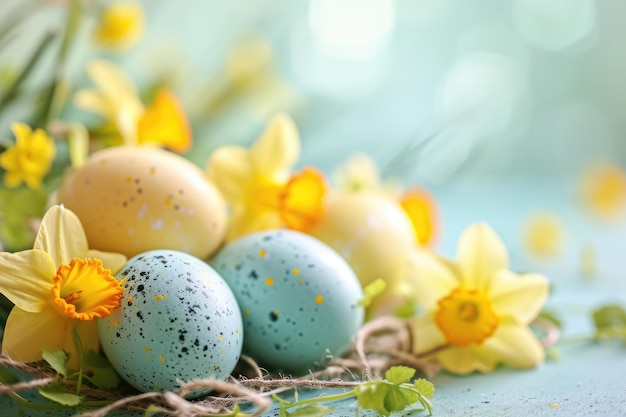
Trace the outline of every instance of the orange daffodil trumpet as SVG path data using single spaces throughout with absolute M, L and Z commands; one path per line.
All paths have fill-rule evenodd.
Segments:
M 112 63 L 104 60 L 94 60 L 89 63 L 87 70 L 90 77 L 96 85 L 97 89 L 84 89 L 77 92 L 74 98 L 75 104 L 82 109 L 96 113 L 112 124 L 122 137 L 124 144 L 135 145 L 151 144 L 166 147 L 177 153 L 185 153 L 192 147 L 192 133 L 185 113 L 181 105 L 173 94 L 167 89 L 159 89 L 152 103 L 145 106 L 140 99 L 138 91 L 128 76 L 119 68 Z
M 435 351 L 432 355 L 447 370 L 454 373 L 465 374 L 475 371 L 490 372 L 500 363 L 520 368 L 527 368 L 535 366 L 543 361 L 545 356 L 544 348 L 527 325 L 538 315 L 548 296 L 548 280 L 539 274 L 526 274 L 518 275 L 508 270 L 508 254 L 505 246 L 497 234 L 487 224 L 473 224 L 463 233 L 458 243 L 456 264 L 424 251 L 415 252 L 412 261 L 416 272 L 411 283 L 418 302 L 426 309 L 424 314 L 410 320 L 415 340 L 415 353 Z
M 253 232 L 283 227 L 305 231 L 321 217 L 323 210 L 323 199 L 326 192 L 326 182 L 322 173 L 311 167 L 307 167 L 297 174 L 292 174 L 292 169 L 300 156 L 300 143 L 298 131 L 292 119 L 285 114 L 280 114 L 271 119 L 264 132 L 249 149 L 241 146 L 223 146 L 213 152 L 207 163 L 207 174 L 220 190 L 228 203 L 231 211 L 231 222 L 227 240 L 229 241 Z
M 126 257 L 118 254 L 89 250 L 87 240 L 79 219 L 70 211 L 60 206 L 52 206 L 44 216 L 32 249 L 15 253 L 0 252 L 0 292 L 15 305 L 8 317 L 2 342 L 2 353 L 16 360 L 24 362 L 34 362 L 42 359 L 42 350 L 65 350 L 69 355 L 68 366 L 73 369 L 79 368 L 78 356 L 72 336 L 75 327 L 85 350 L 99 350 L 99 342 L 95 318 L 107 317 L 112 310 L 120 306 L 121 286 L 112 274 L 121 268 L 126 262 Z

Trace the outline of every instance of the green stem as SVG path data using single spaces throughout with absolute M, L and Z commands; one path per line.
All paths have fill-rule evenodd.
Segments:
M 565 337 L 561 337 L 555 346 L 565 345 L 569 345 L 578 343 L 587 342 L 592 342 L 597 340 L 595 335 L 591 334 L 581 334 L 579 335 L 574 335 Z
M 415 389 L 413 385 L 409 383 L 403 383 L 399 386 L 404 389 L 409 390 L 418 395 L 419 402 L 421 403 L 424 408 L 428 410 L 430 415 L 432 415 L 432 411 L 433 407 L 432 404 L 419 390 Z
M 84 369 L 84 354 L 82 342 L 78 333 L 77 327 L 75 325 L 73 331 L 73 336 L 74 342 L 79 359 L 79 368 L 77 378 L 76 395 L 79 395 L 81 390 L 82 385 L 82 381 Z
M 72 0 L 69 9 L 65 30 L 58 55 L 55 63 L 54 74 L 47 87 L 43 95 L 43 100 L 41 105 L 34 118 L 34 125 L 45 128 L 51 120 L 52 120 L 60 113 L 62 106 L 58 99 L 60 87 L 62 80 L 66 62 L 70 50 L 76 38 L 76 35 L 81 21 L 82 13 L 79 0 Z
M 9 397 L 23 405 L 24 405 L 30 408 L 35 408 L 39 407 L 40 405 L 32 403 L 20 395 L 14 392 L 9 392 L 5 394 L 9 396 Z M 40 406 L 42 407 L 48 407 L 46 406 Z
M 323 402 L 330 402 L 337 401 L 345 399 L 356 396 L 356 388 L 347 392 L 340 394 L 331 395 L 322 397 L 318 397 L 297 401 L 288 405 L 284 405 L 285 409 L 296 407 L 308 404 Z
M 14 392 L 9 392 L 5 394 L 11 398 L 19 403 L 24 406 L 32 409 L 43 410 L 64 410 L 73 409 L 75 408 L 60 404 L 40 404 L 34 403 L 26 399 L 20 395 Z M 90 402 L 81 403 L 81 406 L 89 407 L 93 407 L 107 405 L 111 402 L 94 401 Z

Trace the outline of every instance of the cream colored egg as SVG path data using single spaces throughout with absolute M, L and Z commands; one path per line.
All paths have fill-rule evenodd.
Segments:
M 407 268 L 407 253 L 417 244 L 410 220 L 398 204 L 387 197 L 373 192 L 339 193 L 331 197 L 319 222 L 309 233 L 333 248 L 348 262 L 364 286 L 379 278 L 391 284 L 403 279 Z
M 227 225 L 227 210 L 223 198 L 217 189 L 197 166 L 180 156 L 158 148 L 144 146 L 140 147 L 120 146 L 97 151 L 86 162 L 82 167 L 67 174 L 58 195 L 58 200 L 76 214 L 82 221 L 91 249 L 118 252 L 130 257 L 149 250 L 158 249 L 170 249 L 183 251 L 199 258 L 206 258 L 218 248 L 224 239 Z

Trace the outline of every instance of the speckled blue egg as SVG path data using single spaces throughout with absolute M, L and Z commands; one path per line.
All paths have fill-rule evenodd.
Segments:
M 155 250 L 140 254 L 130 259 L 124 268 L 117 274 L 117 278 L 123 281 L 122 305 L 109 316 L 98 321 L 98 330 L 104 352 L 118 373 L 128 382 L 141 391 L 153 391 L 178 390 L 185 382 L 200 378 L 226 378 L 233 370 L 240 356 L 243 342 L 243 327 L 241 314 L 232 291 L 216 271 L 203 261 L 183 252 L 168 250 Z M 191 398 L 206 394 L 209 390 L 192 392 Z
M 327 352 L 337 357 L 349 349 L 354 335 L 363 323 L 364 311 L 359 302 L 363 297 L 362 287 L 354 273 L 342 257 L 324 243 L 306 234 L 287 230 L 280 230 L 251 234 L 230 243 L 216 255 L 211 264 L 233 290 L 243 314 L 245 337 L 243 351 L 265 368 L 295 373 L 304 373 L 323 361 Z

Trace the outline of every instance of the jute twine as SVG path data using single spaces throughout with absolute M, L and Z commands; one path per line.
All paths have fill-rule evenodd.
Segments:
M 417 356 L 412 353 L 413 337 L 410 330 L 404 321 L 390 317 L 382 317 L 365 324 L 357 333 L 351 350 L 341 358 L 328 357 L 321 369 L 299 377 L 271 374 L 262 368 L 250 357 L 242 355 L 238 377 L 231 376 L 228 380 L 200 379 L 188 382 L 178 392 L 150 392 L 142 393 L 102 390 L 86 385 L 81 385 L 80 393 L 90 400 L 110 402 L 105 406 L 79 415 L 83 417 L 103 417 L 112 412 L 153 410 L 165 416 L 191 417 L 230 412 L 235 405 L 246 405 L 250 416 L 260 416 L 272 407 L 272 394 L 298 388 L 305 389 L 343 388 L 350 389 L 364 381 L 383 375 L 389 367 L 400 364 L 416 368 L 428 377 L 434 376 L 439 370 L 438 364 L 422 355 Z M 76 381 L 66 380 L 45 363 L 24 364 L 5 357 L 0 357 L 0 364 L 32 375 L 32 380 L 9 385 L 0 385 L 0 394 L 14 393 L 44 386 L 52 382 L 60 382 L 70 388 L 76 388 Z M 195 389 L 211 389 L 211 394 L 196 400 L 186 400 L 184 396 Z

